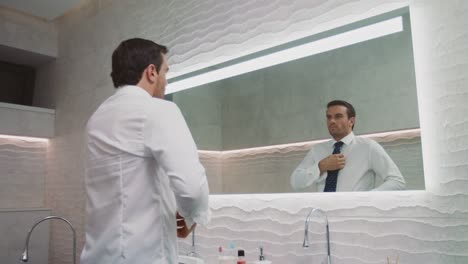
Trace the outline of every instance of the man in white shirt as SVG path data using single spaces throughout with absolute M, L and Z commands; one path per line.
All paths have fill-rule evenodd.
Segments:
M 313 184 L 317 184 L 317 190 L 326 192 L 349 191 L 390 190 L 401 190 L 405 188 L 405 181 L 397 166 L 381 146 L 376 142 L 368 138 L 356 137 L 353 133 L 356 114 L 353 106 L 349 102 L 338 100 L 328 102 L 326 114 L 328 130 L 333 139 L 325 142 L 314 145 L 313 147 L 293 173 L 290 180 L 293 188 L 297 190 L 311 186 Z M 383 183 L 376 187 L 376 177 L 382 179 Z
M 177 236 L 186 237 L 192 230 L 196 223 L 206 224 L 209 219 L 208 196 L 209 192 L 205 171 L 199 161 L 197 149 L 190 132 L 180 111 L 176 105 L 163 99 L 166 83 L 166 73 L 168 69 L 166 58 L 167 48 L 148 40 L 140 39 L 130 39 L 122 42 L 112 54 L 112 80 L 116 90 L 115 94 L 102 103 L 89 120 L 87 126 L 87 151 L 88 157 L 86 177 L 87 205 L 87 221 L 84 247 L 81 256 L 81 264 L 121 264 L 178 263 Z M 181 219 L 176 222 L 176 216 Z

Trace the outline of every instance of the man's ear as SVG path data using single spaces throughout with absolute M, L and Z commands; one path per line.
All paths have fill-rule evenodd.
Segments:
M 352 123 L 351 127 L 352 126 L 355 124 L 355 117 L 351 117 L 350 120 Z
M 154 64 L 150 64 L 145 70 L 145 74 L 147 79 L 150 83 L 152 83 L 156 82 L 158 75 L 156 68 Z

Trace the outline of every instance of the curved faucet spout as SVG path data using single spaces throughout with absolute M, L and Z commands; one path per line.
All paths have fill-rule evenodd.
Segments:
M 327 252 L 327 260 L 328 264 L 331 264 L 330 242 L 329 227 L 328 218 L 326 214 L 323 210 L 316 208 L 312 208 L 306 218 L 305 223 L 304 236 L 303 247 L 308 249 L 309 245 L 309 241 L 308 234 L 310 218 L 315 214 L 318 214 L 325 218 L 326 230 Z
M 49 220 L 56 219 L 61 220 L 67 223 L 71 229 L 73 233 L 73 263 L 75 264 L 76 262 L 76 234 L 75 230 L 72 225 L 67 219 L 57 216 L 48 216 L 36 222 L 28 233 L 25 245 L 25 248 L 23 252 L 20 260 L 23 262 L 28 262 L 29 258 L 28 250 L 30 237 L 32 233 L 36 226 L 38 226 L 41 222 Z
M 192 231 L 192 241 L 191 250 L 188 254 L 187 252 L 187 256 L 201 258 L 201 257 L 196 251 L 195 239 L 195 235 L 196 227 L 194 227 Z

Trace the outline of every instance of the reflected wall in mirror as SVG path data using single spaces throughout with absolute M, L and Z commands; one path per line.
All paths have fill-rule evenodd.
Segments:
M 403 9 L 355 23 L 270 50 L 234 61 L 232 64 L 259 58 L 279 50 L 325 39 L 394 18 L 401 18 L 402 30 L 398 32 L 301 58 L 173 93 L 169 96 L 180 108 L 187 122 L 199 149 L 202 162 L 207 170 L 211 193 L 269 193 L 302 191 L 311 192 L 317 191 L 317 185 L 294 191 L 290 184 L 290 175 L 317 141 L 330 139 L 326 123 L 326 105 L 330 100 L 340 99 L 352 103 L 356 110 L 356 120 L 354 134 L 371 138 L 380 143 L 399 168 L 406 181 L 406 190 L 424 190 L 424 181 L 416 88 L 409 11 Z M 225 67 L 228 63 L 186 77 L 170 80 L 169 88 L 181 80 Z M 377 177 L 376 186 L 380 184 Z

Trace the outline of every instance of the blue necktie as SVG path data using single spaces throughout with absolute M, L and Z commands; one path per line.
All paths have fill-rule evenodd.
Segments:
M 336 170 L 332 171 L 328 171 L 327 174 L 326 182 L 324 192 L 336 192 L 337 180 L 339 170 Z M 339 141 L 335 143 L 334 146 L 333 154 L 338 154 L 341 152 L 341 148 L 344 143 L 340 141 Z

